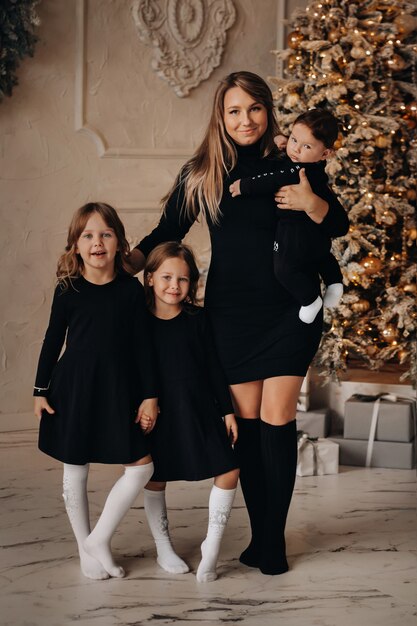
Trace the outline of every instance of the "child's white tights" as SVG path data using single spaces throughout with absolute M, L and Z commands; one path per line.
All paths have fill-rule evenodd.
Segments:
M 63 481 L 63 497 L 65 504 L 67 513 L 77 542 L 80 560 L 81 570 L 86 577 L 98 580 L 105 579 L 109 577 L 108 573 L 96 559 L 88 554 L 83 547 L 83 543 L 90 533 L 89 509 L 87 493 L 87 483 L 89 468 L 89 464 L 83 465 L 78 465 L 64 464 Z
M 209 502 L 209 519 L 207 535 L 201 546 L 202 558 L 196 574 L 198 582 L 210 582 L 217 579 L 216 566 L 221 542 L 231 510 L 237 488 L 225 490 L 213 485 L 210 495 Z
M 154 538 L 157 551 L 157 561 L 160 566 L 169 573 L 180 574 L 188 572 L 189 568 L 185 562 L 176 554 L 171 543 L 168 527 L 168 523 L 166 506 L 165 491 L 157 491 L 144 489 L 144 507 L 150 529 Z
M 124 473 L 114 485 L 107 498 L 101 515 L 94 529 L 84 542 L 84 548 L 90 555 L 99 561 L 111 577 L 122 577 L 126 574 L 123 569 L 114 562 L 111 551 L 111 539 L 116 529 L 142 489 L 150 479 L 154 471 L 153 462 L 144 465 L 130 466 L 124 468 Z

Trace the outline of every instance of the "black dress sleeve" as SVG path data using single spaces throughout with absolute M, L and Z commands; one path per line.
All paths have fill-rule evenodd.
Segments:
M 202 320 L 202 330 L 207 368 L 210 384 L 222 416 L 234 413 L 234 409 L 232 403 L 228 383 L 219 360 L 215 347 L 214 340 L 211 330 L 210 324 L 204 310 L 199 313 Z
M 332 190 L 329 186 L 325 186 L 321 193 L 319 195 L 329 204 L 329 210 L 322 222 L 316 225 L 331 238 L 334 238 L 346 235 L 349 229 L 349 220 L 345 210 Z
M 150 234 L 143 238 L 136 247 L 147 257 L 150 252 L 159 244 L 168 241 L 182 241 L 196 219 L 188 217 L 183 210 L 185 199 L 184 188 L 184 184 L 181 180 L 181 174 L 177 180 L 176 188 L 170 198 L 157 226 Z
M 36 396 L 48 396 L 49 388 L 52 372 L 57 362 L 64 343 L 68 325 L 68 322 L 65 303 L 66 303 L 66 293 L 59 284 L 55 290 L 51 310 L 49 324 L 45 336 L 39 359 L 33 395 Z
M 271 194 L 276 193 L 281 186 L 295 184 L 299 183 L 299 170 L 303 167 L 288 160 L 280 163 L 276 171 L 259 174 L 254 176 L 241 179 L 240 184 L 240 189 L 241 195 L 248 195 Z
M 134 344 L 133 348 L 136 358 L 136 365 L 140 378 L 140 388 L 144 399 L 158 397 L 158 381 L 155 351 L 153 344 L 148 315 L 145 302 L 144 291 L 142 286 L 137 279 L 137 295 L 135 303 L 134 319 L 135 333 Z

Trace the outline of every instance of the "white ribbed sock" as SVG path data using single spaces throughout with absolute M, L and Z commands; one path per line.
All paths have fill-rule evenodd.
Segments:
M 326 287 L 326 291 L 324 297 L 324 306 L 328 308 L 333 308 L 337 307 L 343 295 L 343 283 L 334 283 Z
M 154 538 L 157 551 L 157 562 L 163 569 L 170 573 L 179 574 L 186 573 L 190 570 L 187 565 L 175 552 L 172 545 L 169 533 L 165 494 L 165 490 L 161 491 L 155 491 L 144 488 L 144 507 L 150 529 Z
M 202 559 L 199 565 L 196 576 L 199 582 L 210 582 L 216 580 L 217 577 L 216 568 L 221 542 L 228 519 L 230 514 L 236 491 L 236 489 L 225 490 L 213 485 L 210 495 L 209 502 L 209 521 L 207 534 L 206 538 L 201 545 Z
M 322 297 L 318 296 L 314 302 L 309 305 L 301 307 L 299 311 L 299 316 L 300 320 L 308 324 L 313 322 L 318 313 L 322 307 L 323 303 Z
M 80 560 L 80 565 L 84 576 L 93 579 L 100 580 L 109 578 L 109 574 L 95 558 L 87 553 L 83 547 L 83 543 L 90 533 L 89 508 L 87 492 L 87 483 L 89 468 L 89 464 L 81 465 L 63 464 L 63 497 L 68 517 L 77 542 Z
M 125 467 L 124 473 L 114 485 L 107 498 L 101 515 L 94 529 L 84 542 L 84 549 L 99 561 L 111 577 L 122 577 L 126 574 L 123 569 L 114 562 L 111 551 L 111 539 L 116 529 L 142 489 L 150 479 L 153 473 L 153 462 L 143 465 Z

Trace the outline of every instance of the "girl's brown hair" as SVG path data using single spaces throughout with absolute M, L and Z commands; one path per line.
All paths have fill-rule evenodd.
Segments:
M 178 208 L 188 217 L 195 219 L 200 211 L 215 224 L 219 223 L 220 211 L 219 205 L 222 197 L 224 176 L 233 169 L 237 161 L 237 153 L 235 145 L 225 129 L 224 120 L 224 98 L 227 91 L 232 88 L 239 87 L 255 100 L 266 108 L 268 122 L 267 129 L 261 140 L 261 154 L 264 158 L 275 150 L 274 138 L 279 132 L 275 112 L 272 93 L 269 87 L 263 79 L 254 73 L 242 71 L 229 74 L 221 81 L 215 93 L 210 121 L 203 140 L 193 157 L 186 163 L 172 188 L 162 200 L 164 209 L 178 186 L 184 185 L 185 197 L 184 206 Z
M 189 268 L 190 275 L 189 276 L 190 282 L 188 294 L 185 303 L 195 305 L 199 278 L 200 276 L 192 249 L 187 245 L 173 241 L 160 244 L 154 248 L 147 258 L 144 270 L 144 286 L 146 302 L 149 309 L 153 311 L 155 307 L 155 297 L 153 288 L 150 286 L 149 281 L 153 273 L 161 266 L 163 262 L 170 258 L 180 258 L 185 261 Z
M 76 252 L 78 240 L 84 230 L 89 219 L 94 213 L 99 214 L 108 227 L 114 229 L 118 244 L 118 249 L 115 259 L 115 269 L 116 273 L 128 273 L 132 271 L 128 261 L 130 254 L 129 244 L 126 239 L 124 226 L 117 214 L 116 210 L 108 204 L 97 202 L 92 202 L 84 205 L 75 212 L 71 221 L 68 232 L 67 243 L 64 254 L 59 258 L 56 273 L 58 281 L 65 289 L 71 284 L 71 280 L 82 275 L 84 268 L 84 264 L 80 254 Z

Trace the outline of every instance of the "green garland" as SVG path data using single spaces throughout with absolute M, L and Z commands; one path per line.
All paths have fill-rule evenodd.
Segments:
M 39 39 L 34 33 L 35 27 L 39 25 L 40 21 L 35 9 L 40 0 L 0 0 L 0 101 L 6 96 L 11 96 L 13 88 L 18 82 L 16 71 L 19 65 L 21 59 L 28 55 L 33 56 L 35 44 Z

